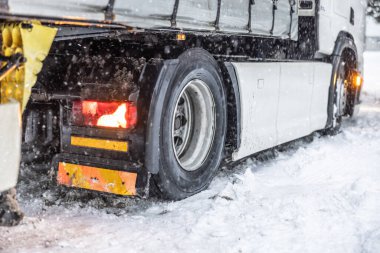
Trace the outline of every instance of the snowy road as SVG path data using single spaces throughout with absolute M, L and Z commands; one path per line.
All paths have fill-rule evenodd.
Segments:
M 302 142 L 266 161 L 247 161 L 231 170 L 224 169 L 214 181 L 208 190 L 188 199 L 175 203 L 152 200 L 131 200 L 119 198 L 92 197 L 86 196 L 86 201 L 80 200 L 83 194 L 69 193 L 57 200 L 55 190 L 35 190 L 44 187 L 44 182 L 34 183 L 22 183 L 20 187 L 21 203 L 26 213 L 26 218 L 20 226 L 13 228 L 0 228 L 0 252 L 193 252 L 324 252 L 345 253 L 354 252 L 373 253 L 380 252 L 380 78 L 376 78 L 379 67 L 380 54 L 368 53 L 366 57 L 366 83 L 363 106 L 358 117 L 345 123 L 341 134 L 334 137 L 315 137 L 312 143 Z

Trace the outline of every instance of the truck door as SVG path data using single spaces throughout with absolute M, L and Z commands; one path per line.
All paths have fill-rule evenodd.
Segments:
M 353 35 L 355 43 L 358 53 L 359 70 L 362 70 L 363 54 L 365 43 L 365 30 L 367 30 L 362 28 L 365 27 L 366 21 L 366 10 L 367 2 L 364 0 L 356 1 L 358 0 L 351 0 L 350 20 L 351 25 L 350 26 L 349 30 L 352 35 Z

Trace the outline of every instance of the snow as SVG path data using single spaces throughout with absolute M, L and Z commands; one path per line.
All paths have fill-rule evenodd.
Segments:
M 365 86 L 361 111 L 356 118 L 345 122 L 341 133 L 333 137 L 315 135 L 312 143 L 307 139 L 292 144 L 283 151 L 277 151 L 268 159 L 251 159 L 231 168 L 223 168 L 208 190 L 180 202 L 167 202 L 154 199 L 146 200 L 136 200 L 73 191 L 65 192 L 50 187 L 46 178 L 31 178 L 30 182 L 22 181 L 19 187 L 21 204 L 26 213 L 26 218 L 20 226 L 12 228 L 0 228 L 0 252 L 193 252 L 301 252 L 322 252 L 347 253 L 354 252 L 373 253 L 380 252 L 380 77 L 376 77 L 380 53 L 365 53 Z
M 379 37 L 380 35 L 380 25 L 371 17 L 367 17 L 366 24 L 367 24 L 366 31 L 366 36 L 373 37 Z

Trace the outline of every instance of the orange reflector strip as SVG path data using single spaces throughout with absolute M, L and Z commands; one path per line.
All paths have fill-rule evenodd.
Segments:
M 128 142 L 119 141 L 115 141 L 99 139 L 81 137 L 75 136 L 71 136 L 71 145 L 76 146 L 84 147 L 101 149 L 117 151 L 124 152 L 128 152 Z
M 60 162 L 58 167 L 58 171 L 57 180 L 59 184 L 68 186 L 73 187 L 104 192 L 128 196 L 132 195 L 136 195 L 136 184 L 137 174 L 135 173 L 119 171 L 107 169 L 99 168 L 68 163 Z

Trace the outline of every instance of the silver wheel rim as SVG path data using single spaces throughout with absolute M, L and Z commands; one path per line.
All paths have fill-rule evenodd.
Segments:
M 200 168 L 205 161 L 211 149 L 215 133 L 215 119 L 216 119 L 214 98 L 206 83 L 198 79 L 195 79 L 186 84 L 186 85 L 181 92 L 179 97 L 176 102 L 176 106 L 172 118 L 172 142 L 173 148 L 177 161 L 184 170 L 189 171 L 194 171 Z
M 340 72 L 338 77 L 337 84 L 337 116 L 343 116 L 345 112 L 346 104 L 347 106 L 348 87 L 348 83 L 344 76 L 345 74 Z M 341 68 L 344 68 L 344 64 L 343 62 Z

